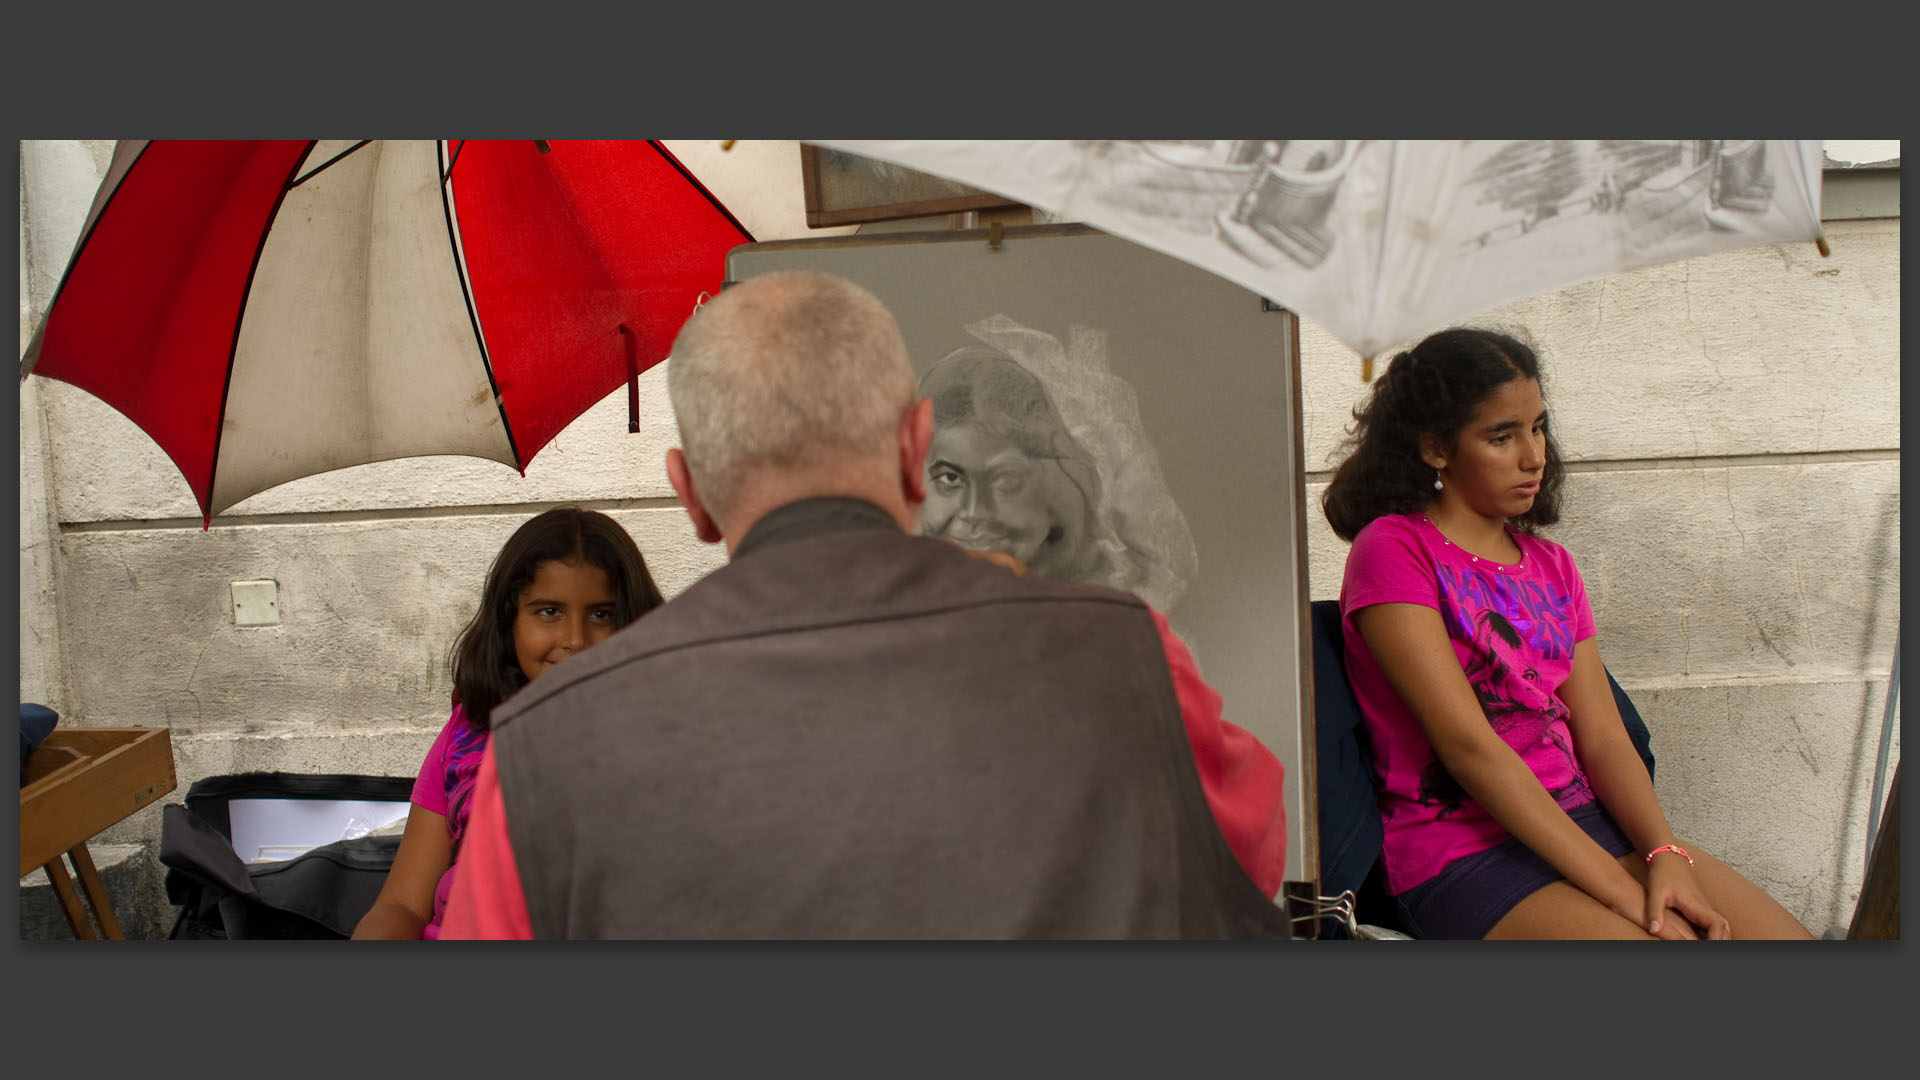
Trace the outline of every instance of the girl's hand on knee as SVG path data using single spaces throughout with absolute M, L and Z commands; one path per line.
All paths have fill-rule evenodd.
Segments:
M 1651 888 L 1643 888 L 1635 881 L 1630 891 L 1623 890 L 1620 896 L 1610 901 L 1601 898 L 1614 913 L 1626 919 L 1650 935 L 1663 940 L 1695 940 L 1700 937 L 1686 917 L 1669 909 L 1665 903 L 1656 903 Z
M 1699 940 L 1699 934 L 1688 920 L 1678 912 L 1669 908 L 1655 908 L 1650 902 L 1648 906 L 1645 926 L 1649 933 L 1662 940 Z
M 1669 933 L 1660 933 L 1651 928 L 1659 911 L 1651 905 L 1649 892 L 1634 882 L 1631 890 L 1623 890 L 1619 896 L 1611 900 L 1597 896 L 1611 911 L 1651 934 L 1663 937 L 1673 936 L 1671 927 L 1662 927 Z M 1685 920 L 1672 920 L 1680 923 Z
M 1730 926 L 1725 918 L 1712 908 L 1694 877 L 1690 863 L 1678 856 L 1662 855 L 1650 863 L 1647 893 L 1648 931 L 1664 938 L 1725 940 L 1731 938 Z

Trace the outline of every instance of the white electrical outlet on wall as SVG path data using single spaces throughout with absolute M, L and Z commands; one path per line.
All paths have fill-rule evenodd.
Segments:
M 271 579 L 230 582 L 235 624 L 240 627 L 276 625 L 281 621 L 277 600 L 278 582 Z

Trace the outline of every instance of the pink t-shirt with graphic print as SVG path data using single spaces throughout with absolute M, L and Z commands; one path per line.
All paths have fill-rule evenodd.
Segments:
M 490 737 L 490 732 L 474 730 L 468 725 L 463 707 L 456 705 L 449 719 L 427 753 L 409 801 L 422 808 L 441 815 L 447 820 L 453 859 L 435 887 L 433 915 L 422 931 L 423 940 L 434 940 L 439 937 L 471 808 L 471 800 L 480 762 Z
M 1563 809 L 1573 809 L 1595 798 L 1577 758 L 1566 722 L 1569 712 L 1556 693 L 1571 671 L 1575 643 L 1594 635 L 1593 618 L 1582 580 L 1570 555 L 1556 543 L 1509 529 L 1522 554 L 1519 565 L 1500 564 L 1454 547 L 1424 515 L 1389 515 L 1371 522 L 1356 535 L 1347 560 L 1341 595 L 1346 671 L 1361 707 L 1379 781 L 1387 891 L 1397 895 L 1423 883 L 1453 861 L 1504 842 L 1511 835 L 1445 771 L 1411 711 L 1386 678 L 1354 624 L 1355 612 L 1378 603 L 1411 603 L 1440 611 L 1456 654 L 1493 729 L 1513 748 Z

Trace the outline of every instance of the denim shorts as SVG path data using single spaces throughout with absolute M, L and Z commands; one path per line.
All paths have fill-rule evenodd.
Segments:
M 1394 898 L 1396 913 L 1405 931 L 1417 939 L 1481 939 L 1513 908 L 1537 890 L 1564 877 L 1519 840 L 1511 838 L 1493 848 L 1457 859 L 1429 880 Z M 1619 857 L 1635 848 L 1597 799 L 1568 812 L 1570 818 L 1610 854 Z

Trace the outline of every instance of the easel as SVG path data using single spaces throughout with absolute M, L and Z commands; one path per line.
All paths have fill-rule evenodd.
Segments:
M 908 218 L 904 228 L 857 235 L 761 242 L 734 248 L 727 259 L 728 284 L 777 269 L 833 272 L 873 291 L 898 320 L 909 354 L 923 370 L 955 350 L 982 342 L 967 327 L 1000 319 L 1070 349 L 1073 327 L 1099 343 L 1101 378 L 1126 383 L 1167 484 L 1200 552 L 1201 567 L 1170 618 L 1205 664 L 1208 681 L 1224 698 L 1229 718 L 1274 750 L 1286 769 L 1289 866 L 1280 903 L 1308 934 L 1316 928 L 1310 913 L 1320 888 L 1306 552 L 1306 507 L 1297 320 L 1292 312 L 1201 269 L 1081 224 L 1009 225 L 997 218 L 978 228 L 947 228 Z M 1216 449 L 1236 445 L 1233 468 L 1222 468 Z M 1262 498 L 1248 500 L 1246 478 L 1256 478 Z M 956 226 L 979 221 L 969 213 L 954 215 Z

